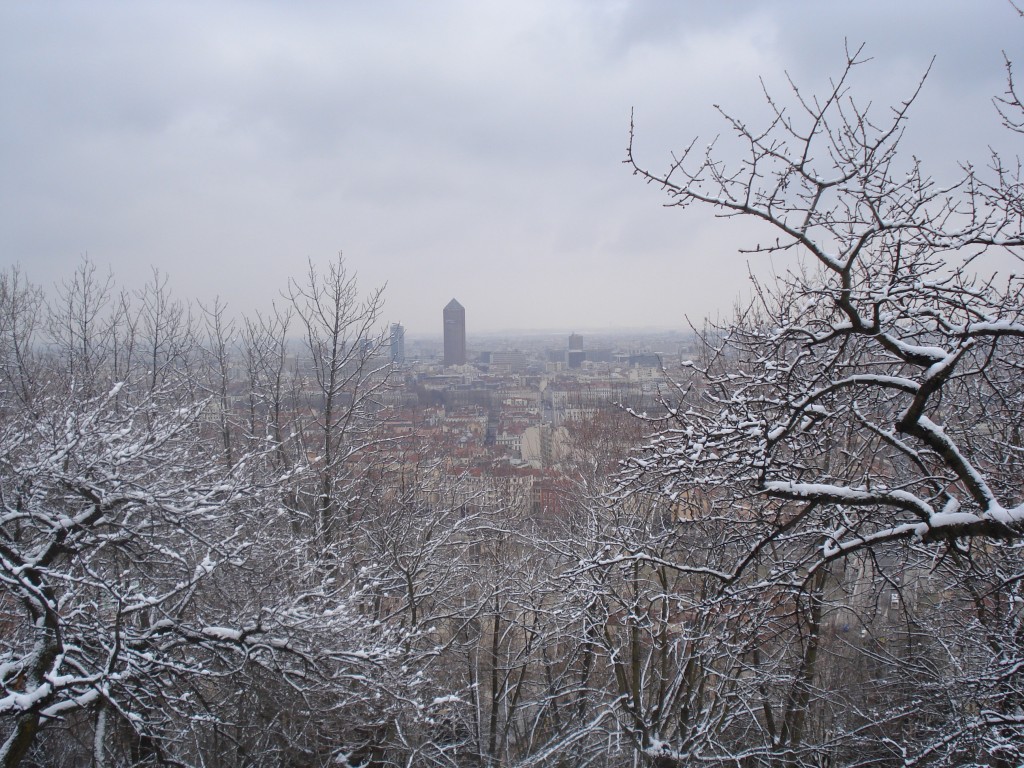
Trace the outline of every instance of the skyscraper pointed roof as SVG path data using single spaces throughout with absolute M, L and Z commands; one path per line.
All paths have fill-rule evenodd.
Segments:
M 457 300 L 453 298 L 445 307 L 446 310 L 451 309 L 465 309 Z

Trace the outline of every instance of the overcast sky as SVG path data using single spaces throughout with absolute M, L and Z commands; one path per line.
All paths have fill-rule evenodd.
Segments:
M 466 307 L 469 333 L 507 329 L 672 328 L 728 308 L 748 291 L 748 264 L 736 249 L 751 244 L 757 233 L 705 211 L 665 209 L 657 192 L 630 175 L 623 163 L 631 108 L 635 111 L 639 159 L 657 169 L 695 136 L 711 138 L 723 128 L 711 105 L 751 119 L 763 114 L 758 77 L 782 94 L 787 70 L 798 84 L 819 93 L 844 62 L 844 39 L 865 45 L 873 59 L 854 83 L 857 97 L 885 104 L 909 94 L 934 55 L 937 60 L 913 115 L 906 147 L 926 159 L 934 176 L 952 179 L 959 159 L 984 163 L 988 145 L 1005 146 L 990 99 L 1003 90 L 1002 50 L 1024 63 L 1024 23 L 1006 1 L 721 2 L 620 0 L 436 0 L 417 2 L 0 2 L 0 267 L 20 264 L 31 279 L 47 287 L 69 276 L 84 254 L 129 289 L 144 284 L 154 267 L 167 274 L 179 298 L 207 302 L 218 296 L 239 313 L 268 308 L 309 260 L 323 266 L 340 251 L 365 288 L 386 284 L 387 320 L 403 322 L 411 335 L 440 334 L 442 308 L 454 296 Z

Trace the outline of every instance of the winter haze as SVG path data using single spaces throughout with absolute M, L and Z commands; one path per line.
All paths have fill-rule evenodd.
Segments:
M 844 63 L 844 40 L 873 57 L 854 80 L 854 96 L 881 109 L 910 95 L 934 58 L 903 147 L 923 157 L 936 178 L 954 178 L 961 160 L 984 164 L 990 147 L 1004 142 L 991 100 L 1004 89 L 1003 53 L 1022 61 L 1018 15 L 1007 2 L 808 3 L 791 1 L 712 5 L 698 2 L 445 2 L 154 3 L 90 2 L 0 4 L 0 255 L 0 267 L 21 264 L 29 279 L 47 287 L 69 275 L 84 254 L 128 288 L 143 284 L 159 268 L 179 297 L 207 302 L 218 296 L 239 313 L 267 307 L 310 260 L 323 266 L 341 250 L 365 289 L 386 284 L 386 319 L 403 322 L 411 334 L 440 334 L 441 309 L 454 296 L 466 307 L 469 332 L 540 328 L 674 327 L 727 309 L 748 290 L 748 259 L 736 250 L 755 243 L 759 232 L 746 223 L 716 221 L 710 211 L 665 210 L 661 194 L 632 177 L 623 163 L 632 109 L 640 161 L 658 170 L 695 137 L 706 143 L 727 129 L 712 105 L 754 122 L 765 115 L 760 78 L 773 93 L 785 94 L 787 73 L 809 93 L 822 91 Z

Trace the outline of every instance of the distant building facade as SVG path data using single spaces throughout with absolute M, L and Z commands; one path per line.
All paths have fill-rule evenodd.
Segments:
M 518 350 L 511 350 L 509 351 L 494 351 L 490 353 L 489 362 L 489 368 L 492 372 L 501 373 L 518 373 L 526 369 L 527 365 L 527 358 L 526 354 Z
M 466 335 L 465 308 L 453 298 L 443 310 L 444 347 L 443 364 L 447 366 L 454 365 L 464 365 L 466 361 Z
M 582 335 L 572 333 L 569 338 L 566 359 L 569 368 L 580 368 L 586 357 L 583 346 L 583 339 Z
M 392 323 L 390 329 L 390 356 L 392 363 L 403 365 L 405 362 L 405 331 L 403 326 L 398 323 Z

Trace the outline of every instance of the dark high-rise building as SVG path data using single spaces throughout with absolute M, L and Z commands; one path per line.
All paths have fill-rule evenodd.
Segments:
M 569 338 L 566 360 L 569 368 L 580 368 L 582 363 L 586 357 L 583 346 L 583 336 L 573 333 Z
M 463 306 L 453 298 L 443 310 L 444 342 L 444 352 L 443 361 L 444 365 L 464 365 L 466 361 L 466 337 L 465 310 Z
M 392 323 L 390 330 L 390 353 L 391 361 L 396 364 L 401 365 L 405 363 L 405 354 L 404 327 L 398 323 Z

